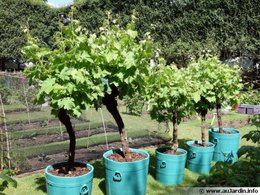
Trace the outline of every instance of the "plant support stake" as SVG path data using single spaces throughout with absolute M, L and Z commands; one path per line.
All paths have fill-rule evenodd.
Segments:
M 6 121 L 6 117 L 3 105 L 2 97 L 0 93 L 0 102 L 2 110 L 3 122 L 5 132 L 6 140 L 6 144 L 7 156 L 8 164 L 8 168 L 11 168 L 11 164 L 10 151 L 10 146 L 9 137 L 7 129 Z M 2 136 L 1 137 L 2 139 Z

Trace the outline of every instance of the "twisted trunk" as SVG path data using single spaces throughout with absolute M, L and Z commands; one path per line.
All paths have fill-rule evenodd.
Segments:
M 218 104 L 216 106 L 217 117 L 218 121 L 219 133 L 223 133 L 224 131 L 222 126 L 223 124 L 222 123 L 222 119 L 221 106 L 222 105 Z
M 201 113 L 201 136 L 202 146 L 205 147 L 206 147 L 206 132 L 205 134 L 206 130 L 206 123 L 205 125 L 207 111 L 206 110 L 202 110 Z
M 172 121 L 173 125 L 173 142 L 172 149 L 174 152 L 175 153 L 177 152 L 178 146 L 178 135 L 177 120 L 177 110 L 174 110 L 173 113 Z
M 60 109 L 58 115 L 58 117 L 61 122 L 66 128 L 67 132 L 68 132 L 70 141 L 69 148 L 69 155 L 67 164 L 66 169 L 67 172 L 72 170 L 74 168 L 75 154 L 75 150 L 76 142 L 75 133 L 72 126 L 70 118 L 65 109 Z
M 129 145 L 128 141 L 127 132 L 124 127 L 124 124 L 121 116 L 117 108 L 118 104 L 117 103 L 116 98 L 118 95 L 118 90 L 115 86 L 111 86 L 112 91 L 111 94 L 106 93 L 102 100 L 102 102 L 106 107 L 107 109 L 111 114 L 115 120 L 117 124 L 120 135 L 120 139 L 121 139 L 123 153 L 125 158 L 127 159 L 131 158 L 129 154 Z

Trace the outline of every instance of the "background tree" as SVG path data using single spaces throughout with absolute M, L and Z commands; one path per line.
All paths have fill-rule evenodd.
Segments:
M 208 111 L 214 109 L 216 105 L 216 99 L 214 91 L 214 84 L 210 82 L 215 78 L 217 73 L 216 72 L 214 68 L 214 66 L 212 66 L 211 59 L 205 59 L 201 58 L 196 61 L 192 62 L 188 67 L 187 70 L 189 77 L 193 91 L 193 96 L 194 108 L 196 112 L 200 115 L 201 119 L 201 136 L 202 146 L 206 147 L 206 125 L 205 123 L 206 119 L 206 115 Z M 224 71 L 223 74 L 225 74 Z
M 214 95 L 214 98 L 210 98 L 210 100 L 214 101 L 217 115 L 218 121 L 219 132 L 221 133 L 225 132 L 224 131 L 222 126 L 221 109 L 225 103 L 226 104 L 232 106 L 239 101 L 237 95 L 242 88 L 241 80 L 241 73 L 240 69 L 237 65 L 231 66 L 228 65 L 221 62 L 215 57 L 211 57 L 204 60 L 206 61 L 201 63 L 206 64 L 207 68 L 212 73 L 207 72 L 207 76 L 204 74 L 205 75 L 204 82 L 209 82 L 211 86 L 211 94 Z
M 213 55 L 219 55 L 222 61 L 233 57 L 242 56 L 246 56 L 253 60 L 255 65 L 259 60 L 260 23 L 258 11 L 260 7 L 258 0 L 235 1 L 231 0 L 205 0 L 175 1 L 167 0 L 163 1 L 159 0 L 149 1 L 128 1 L 126 0 L 120 1 L 83 0 L 75 3 L 78 11 L 74 17 L 82 22 L 82 26 L 92 32 L 97 32 L 103 21 L 106 16 L 105 11 L 110 10 L 113 16 L 119 18 L 119 24 L 127 24 L 131 19 L 130 15 L 134 9 L 138 18 L 136 22 L 136 28 L 139 33 L 139 37 L 143 36 L 145 32 L 150 32 L 155 41 L 160 43 L 165 58 L 169 64 L 173 62 L 179 66 L 186 66 L 193 57 L 198 58 L 203 50 L 211 50 Z M 33 35 L 38 37 L 45 44 L 52 45 L 54 32 L 58 30 L 56 24 L 58 21 L 57 16 L 62 13 L 69 13 L 70 7 L 56 9 L 50 7 L 45 3 L 40 0 L 24 0 L 20 1 L 11 0 L 0 2 L 0 26 L 2 34 L 0 46 L 0 55 L 2 67 L 8 59 L 12 58 L 20 60 L 20 47 L 25 44 L 25 38 L 22 34 L 20 26 L 26 26 L 29 19 L 29 26 L 32 31 Z
M 178 148 L 178 129 L 177 127 L 183 118 L 191 114 L 193 109 L 193 105 L 192 103 L 190 83 L 187 79 L 186 69 L 178 69 L 174 66 L 163 66 L 151 74 L 149 78 L 147 89 L 147 98 L 149 102 L 149 110 L 151 118 L 156 120 L 159 122 L 172 122 L 173 126 L 172 147 L 173 153 L 176 153 Z
M 4 70 L 7 63 L 10 59 L 14 59 L 19 66 L 23 61 L 21 53 L 21 48 L 25 45 L 26 41 L 26 37 L 23 31 L 25 27 L 29 28 L 33 36 L 37 37 L 41 45 L 53 45 L 53 34 L 57 29 L 56 25 L 58 21 L 57 16 L 56 10 L 50 8 L 47 4 L 40 1 L 24 0 L 20 1 L 12 0 L 6 1 L 0 1 L 0 29 L 1 33 L 0 52 L 0 61 L 1 69 Z

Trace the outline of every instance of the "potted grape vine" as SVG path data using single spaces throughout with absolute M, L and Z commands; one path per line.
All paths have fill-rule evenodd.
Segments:
M 200 115 L 201 121 L 201 140 L 193 140 L 186 142 L 188 148 L 187 163 L 187 168 L 194 172 L 201 173 L 209 173 L 211 167 L 211 163 L 213 155 L 214 148 L 214 144 L 206 141 L 206 118 L 207 112 L 215 108 L 215 97 L 213 91 L 212 93 L 213 87 L 211 82 L 211 78 L 214 78 L 216 73 L 215 72 L 214 67 L 212 67 L 212 59 L 208 58 L 199 58 L 197 62 L 192 62 L 187 69 L 187 74 L 189 75 L 193 92 L 193 98 L 192 96 L 194 106 L 194 110 Z
M 230 66 L 221 62 L 216 58 L 211 58 L 207 60 L 210 61 L 210 66 L 214 72 L 210 78 L 208 78 L 211 84 L 212 88 L 211 92 L 215 97 L 214 99 L 217 117 L 218 124 L 218 128 L 209 128 L 209 141 L 215 144 L 215 147 L 213 157 L 213 161 L 222 161 L 230 163 L 236 162 L 238 158 L 237 153 L 239 147 L 240 137 L 240 133 L 238 129 L 231 128 L 227 127 L 224 128 L 222 122 L 222 114 L 221 110 L 224 104 L 230 105 L 231 107 L 239 101 L 239 96 L 237 95 L 242 88 L 241 77 L 241 72 L 239 66 Z
M 171 146 L 166 146 L 160 147 L 156 149 L 156 179 L 161 183 L 167 185 L 171 185 L 182 184 L 185 166 L 187 154 L 186 150 L 179 148 L 178 137 L 178 126 L 183 118 L 191 114 L 192 110 L 192 106 L 191 89 L 188 81 L 186 75 L 185 69 L 177 69 L 176 66 L 162 66 L 158 68 L 160 69 L 153 72 L 149 79 L 147 90 L 147 97 L 149 104 L 149 111 L 151 118 L 156 120 L 159 122 L 171 122 L 173 126 L 172 138 L 172 142 Z
M 80 116 L 82 110 L 94 106 L 97 108 L 103 104 L 112 115 L 117 124 L 122 144 L 122 148 L 107 151 L 103 156 L 106 172 L 106 188 L 107 194 L 120 194 L 131 191 L 135 194 L 145 194 L 148 171 L 149 159 L 149 155 L 145 150 L 130 149 L 128 144 L 127 131 L 125 130 L 124 123 L 117 107 L 117 97 L 122 98 L 126 95 L 132 98 L 136 93 L 144 91 L 146 78 L 149 73 L 148 63 L 153 54 L 152 42 L 147 33 L 143 40 L 137 41 L 137 32 L 135 29 L 134 15 L 132 21 L 124 28 L 120 27 L 109 13 L 107 18 L 104 22 L 102 26 L 97 34 L 92 34 L 84 31 L 77 20 L 71 20 L 69 24 L 65 25 L 61 25 L 61 31 L 56 34 L 56 41 L 54 49 L 47 48 L 38 46 L 37 41 L 28 34 L 28 44 L 23 50 L 26 58 L 35 65 L 26 69 L 26 73 L 30 81 L 37 82 L 40 88 L 36 99 L 37 103 L 42 104 L 47 97 L 49 99 L 52 111 L 66 127 L 70 139 L 69 156 L 68 161 L 61 164 L 57 172 L 62 172 L 66 177 L 58 176 L 50 176 L 58 165 L 52 165 L 46 168 L 47 188 L 49 194 L 59 194 L 59 189 L 53 189 L 53 182 L 58 182 L 57 187 L 65 183 L 65 179 L 72 179 L 66 175 L 71 174 L 77 167 L 79 163 L 75 162 L 75 149 L 76 143 L 75 134 L 70 121 L 70 116 Z M 81 191 L 91 193 L 91 185 L 83 184 L 79 184 Z M 93 178 L 93 167 L 88 164 L 83 166 L 88 172 Z M 132 180 L 127 179 L 129 176 L 129 171 L 131 171 Z M 58 177 L 62 181 L 57 181 Z
M 101 64 L 102 69 L 110 73 L 105 79 L 109 86 L 112 88 L 112 93 L 106 93 L 102 101 L 117 122 L 121 137 L 122 145 L 122 149 L 112 149 L 103 154 L 106 177 L 106 193 L 109 195 L 137 194 L 144 195 L 146 192 L 146 184 L 148 172 L 149 160 L 150 156 L 145 150 L 129 148 L 127 133 L 124 126 L 124 123 L 117 109 L 117 103 L 115 97 L 118 96 L 120 100 L 125 96 L 132 98 L 139 94 L 143 94 L 145 90 L 147 76 L 149 76 L 149 62 L 153 55 L 153 44 L 148 34 L 145 35 L 143 39 L 137 39 L 138 34 L 135 28 L 135 18 L 133 15 L 131 22 L 124 28 L 121 27 L 110 18 L 106 20 L 105 25 L 101 30 L 100 36 L 95 38 L 96 39 L 92 42 L 98 46 L 103 45 L 97 49 L 100 57 L 99 58 L 103 60 Z
M 82 162 L 75 162 L 75 155 L 76 139 L 74 130 L 71 121 L 71 117 L 80 117 L 81 111 L 91 106 L 100 97 L 104 96 L 106 85 L 98 76 L 105 77 L 107 73 L 91 64 L 93 59 L 89 57 L 88 42 L 89 38 L 79 30 L 79 22 L 73 19 L 70 24 L 66 24 L 60 23 L 60 31 L 55 34 L 55 45 L 54 49 L 40 46 L 36 39 L 30 35 L 30 33 L 27 29 L 27 36 L 28 44 L 23 49 L 24 56 L 33 66 L 26 67 L 25 72 L 31 84 L 37 85 L 38 91 L 35 102 L 38 104 L 43 104 L 47 98 L 50 103 L 52 114 L 54 114 L 66 128 L 69 138 L 69 145 L 68 160 L 47 166 L 45 172 L 47 189 L 48 195 L 61 194 L 91 194 L 94 167 L 90 164 Z

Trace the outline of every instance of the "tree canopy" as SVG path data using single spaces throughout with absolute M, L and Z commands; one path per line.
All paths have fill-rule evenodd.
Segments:
M 154 40 L 161 45 L 163 54 L 169 63 L 173 62 L 180 66 L 185 66 L 193 57 L 197 58 L 205 51 L 218 56 L 223 60 L 233 57 L 242 56 L 247 56 L 256 62 L 259 61 L 260 37 L 260 20 L 259 15 L 260 5 L 258 0 L 247 0 L 243 1 L 225 0 L 190 0 L 186 1 L 178 0 L 156 0 L 150 1 L 146 0 L 142 1 L 137 0 L 133 1 L 124 0 L 120 1 L 102 0 L 79 0 L 73 5 L 79 10 L 75 12 L 74 18 L 80 20 L 83 27 L 92 32 L 97 32 L 106 16 L 105 11 L 110 10 L 112 14 L 116 16 L 121 24 L 126 24 L 131 20 L 130 16 L 134 10 L 135 14 L 138 19 L 135 26 L 141 38 L 145 32 L 149 31 Z M 11 0 L 5 0 L 0 2 L 0 28 L 1 32 L 0 57 L 1 60 L 11 58 L 20 59 L 21 55 L 20 51 L 25 42 L 25 37 L 22 31 L 24 26 L 29 26 L 33 35 L 38 37 L 44 44 L 53 45 L 53 34 L 57 29 L 55 24 L 58 22 L 57 16 L 61 13 L 68 13 L 71 7 L 59 8 L 61 9 L 51 8 L 45 3 L 39 0 L 23 0 L 19 1 Z

